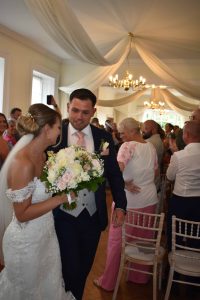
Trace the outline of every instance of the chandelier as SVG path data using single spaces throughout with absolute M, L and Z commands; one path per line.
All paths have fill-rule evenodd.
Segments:
M 116 88 L 122 88 L 126 91 L 127 91 L 131 88 L 133 90 L 140 90 L 144 88 L 145 86 L 146 80 L 144 77 L 140 76 L 139 79 L 133 79 L 133 75 L 127 70 L 125 74 L 124 78 L 120 79 L 119 78 L 118 74 L 109 76 L 109 86 Z M 130 42 L 129 51 L 127 57 L 127 64 L 129 65 L 128 61 L 129 55 L 131 51 L 132 47 L 133 33 L 129 32 L 128 34 L 130 38 Z
M 118 88 L 124 88 L 125 91 L 127 91 L 131 88 L 134 90 L 139 90 L 145 87 L 146 79 L 141 76 L 140 75 L 139 79 L 133 80 L 133 75 L 126 71 L 125 77 L 121 79 L 118 78 L 118 74 L 117 74 L 114 76 L 111 75 L 109 78 L 109 84 L 111 87 Z
M 144 101 L 144 106 L 145 108 L 154 110 L 159 112 L 160 115 L 164 114 L 165 110 L 165 103 L 163 101 L 159 101 L 156 99 L 155 92 L 155 87 L 153 87 L 152 90 L 153 91 L 152 96 L 153 96 L 151 101 Z

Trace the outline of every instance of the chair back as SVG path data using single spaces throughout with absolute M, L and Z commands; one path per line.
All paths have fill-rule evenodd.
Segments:
M 133 247 L 134 245 L 140 252 L 144 252 L 144 254 L 153 253 L 158 257 L 159 251 L 161 238 L 164 218 L 164 213 L 158 214 L 151 214 L 137 211 L 133 210 L 127 210 L 127 214 L 122 230 L 122 247 L 124 248 L 129 245 Z
M 193 251 L 198 252 L 200 253 L 200 222 L 191 221 L 183 219 L 177 218 L 176 216 L 172 216 L 172 256 L 177 255 L 183 256 L 191 258 L 192 255 L 193 257 Z M 178 250 L 184 250 L 182 251 L 176 251 Z

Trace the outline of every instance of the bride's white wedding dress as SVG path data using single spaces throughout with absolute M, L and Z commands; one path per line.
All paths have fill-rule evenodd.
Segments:
M 3 247 L 5 267 L 0 274 L 0 300 L 71 300 L 75 299 L 70 292 L 66 293 L 64 287 L 62 276 L 60 254 L 57 238 L 54 227 L 54 223 L 52 211 L 42 216 L 24 223 L 20 223 L 14 216 L 6 230 L 3 239 Z M 34 178 L 28 185 L 22 189 L 14 191 L 8 189 L 6 193 L 8 198 L 13 202 L 19 202 L 29 198 L 32 194 L 32 203 L 40 202 L 50 197 L 50 194 L 46 193 L 44 184 L 38 178 Z

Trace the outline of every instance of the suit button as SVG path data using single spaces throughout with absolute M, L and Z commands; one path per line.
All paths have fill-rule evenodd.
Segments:
M 84 195 L 85 196 L 86 196 L 85 192 Z
M 82 202 L 82 206 L 85 206 L 84 202 L 83 204 Z

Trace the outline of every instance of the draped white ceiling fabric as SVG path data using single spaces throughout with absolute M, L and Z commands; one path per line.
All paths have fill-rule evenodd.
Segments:
M 106 100 L 102 100 L 98 99 L 97 104 L 98 106 L 109 107 L 114 107 L 124 105 L 137 100 L 146 93 L 146 91 L 145 89 L 136 92 L 130 95 L 126 96 L 122 98 L 116 99 Z
M 178 109 L 189 111 L 193 110 L 194 105 L 190 103 L 190 98 L 200 100 L 200 85 L 194 83 L 184 79 L 183 75 L 174 70 L 166 64 L 166 59 L 183 59 L 186 63 L 191 59 L 196 60 L 200 60 L 200 37 L 199 33 L 200 19 L 200 1 L 196 0 L 185 1 L 179 0 L 142 0 L 138 1 L 132 0 L 104 0 L 83 0 L 24 0 L 28 7 L 51 37 L 73 58 L 97 66 L 92 72 L 68 86 L 60 87 L 62 91 L 69 93 L 74 89 L 86 86 L 95 92 L 99 86 L 105 84 L 109 74 L 113 74 L 123 63 L 129 52 L 130 39 L 128 35 L 129 31 L 133 33 L 133 45 L 136 58 L 140 57 L 149 68 L 168 86 L 175 88 L 184 95 L 191 97 L 184 103 L 178 98 L 166 90 L 162 91 L 165 101 Z M 126 97 L 117 102 L 128 101 Z M 102 100 L 98 100 L 99 105 L 103 104 Z M 109 102 L 105 101 L 103 105 L 107 106 Z M 137 97 L 137 92 L 132 98 Z

